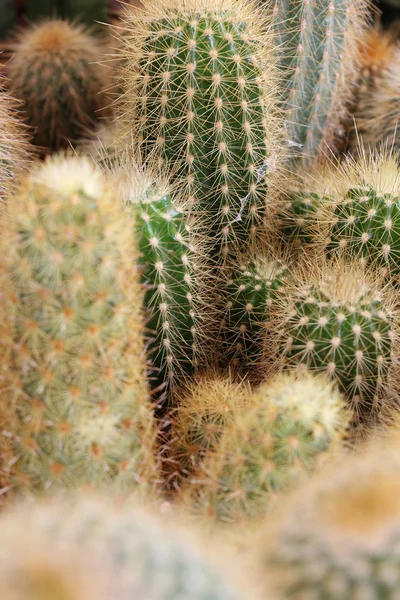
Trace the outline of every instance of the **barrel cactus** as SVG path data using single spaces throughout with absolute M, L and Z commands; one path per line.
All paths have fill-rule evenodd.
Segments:
M 44 152 L 53 151 L 68 147 L 73 144 L 97 123 L 100 118 L 106 116 L 108 102 L 103 92 L 107 85 L 106 70 L 97 63 L 102 51 L 98 43 L 82 26 L 69 24 L 67 21 L 54 20 L 33 25 L 31 29 L 22 33 L 17 41 L 12 59 L 8 66 L 11 90 L 15 97 L 23 101 L 26 121 L 33 131 L 33 141 Z
M 285 80 L 285 103 L 288 136 L 292 143 L 292 153 L 294 162 L 306 165 L 335 147 L 338 141 L 337 136 L 341 129 L 341 123 L 346 115 L 347 103 L 351 99 L 352 87 L 357 78 L 357 70 L 359 59 L 359 43 L 364 37 L 368 20 L 370 4 L 369 0 L 275 0 L 273 10 L 276 41 L 281 53 L 280 63 Z
M 238 523 L 244 519 L 260 516 L 272 504 L 278 493 L 288 489 L 303 476 L 316 468 L 327 451 L 339 442 L 347 422 L 347 414 L 344 408 L 344 401 L 332 382 L 324 375 L 313 375 L 302 369 L 278 375 L 258 388 L 250 398 L 247 406 L 235 412 L 233 422 L 225 427 L 218 442 L 205 456 L 198 470 L 193 473 L 182 493 L 183 501 L 193 513 L 221 521 Z
M 133 242 L 132 226 L 111 186 L 88 159 L 57 156 L 35 167 L 25 179 L 10 203 L 9 220 L 3 236 L 6 274 L 2 273 L 2 309 L 13 326 L 8 338 L 2 337 L 2 352 L 10 351 L 9 363 L 3 363 L 2 396 L 2 422 L 6 423 L 2 434 L 8 441 L 8 454 L 2 456 L 1 476 L 7 486 L 30 493 L 53 487 L 70 488 L 87 484 L 94 487 L 114 484 L 119 489 L 129 489 L 141 483 L 143 488 L 157 476 L 155 461 L 155 424 L 147 390 L 142 314 L 142 289 L 135 263 L 139 253 Z
M 125 134 L 128 143 L 138 138 L 144 159 L 155 161 L 185 188 L 189 206 L 203 221 L 210 250 L 219 262 L 224 261 L 231 245 L 246 247 L 254 238 L 265 212 L 266 182 L 277 168 L 282 151 L 280 122 L 277 116 L 277 75 L 273 62 L 273 49 L 267 29 L 268 25 L 263 9 L 250 2 L 219 0 L 206 0 L 199 6 L 196 1 L 174 0 L 163 3 L 153 0 L 139 10 L 127 10 L 121 42 L 122 73 L 120 83 L 123 92 L 119 102 L 119 120 L 122 138 Z

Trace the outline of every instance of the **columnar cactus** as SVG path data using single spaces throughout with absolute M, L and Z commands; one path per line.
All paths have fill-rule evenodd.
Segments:
M 294 365 L 306 365 L 312 370 L 325 372 L 337 382 L 341 391 L 345 394 L 354 409 L 356 418 L 377 408 L 383 385 L 387 379 L 396 345 L 394 310 L 394 299 L 388 287 L 381 289 L 355 265 L 340 261 L 324 263 L 313 267 L 308 264 L 303 265 L 304 271 L 300 269 L 283 293 L 282 314 L 277 319 L 278 328 L 282 327 L 280 332 L 282 348 L 287 363 Z M 265 349 L 268 357 L 268 342 Z
M 287 112 L 287 124 L 288 136 L 292 143 L 294 160 L 299 159 L 305 164 L 335 147 L 335 139 L 342 120 L 346 113 L 346 105 L 351 96 L 351 88 L 356 79 L 359 54 L 359 42 L 363 39 L 370 6 L 369 0 L 275 0 L 273 12 L 277 43 L 281 51 L 281 65 L 286 81 L 285 103 Z
M 222 298 L 225 303 L 221 310 L 221 333 L 225 356 L 232 362 L 232 366 L 238 366 L 247 369 L 256 365 L 263 353 L 263 343 L 265 328 L 274 305 L 277 301 L 283 283 L 288 277 L 288 267 L 281 259 L 267 259 L 259 258 L 254 261 L 246 263 L 236 270 L 221 291 Z
M 2 83 L 0 78 L 0 206 L 5 202 L 9 193 L 16 180 L 17 175 L 22 171 L 29 159 L 29 146 L 26 132 L 18 117 L 16 110 L 16 104 L 13 100 L 3 88 Z
M 207 278 L 202 268 L 201 250 L 191 231 L 189 225 L 167 185 L 155 181 L 150 177 L 136 173 L 131 168 L 123 187 L 124 203 L 130 207 L 134 215 L 135 226 L 135 236 L 138 241 L 140 255 L 138 260 L 141 274 L 141 281 L 146 287 L 144 305 L 148 317 L 147 328 L 149 335 L 148 351 L 152 369 L 151 383 L 153 387 L 166 392 L 172 388 L 179 377 L 193 373 L 195 368 L 198 354 L 197 339 L 201 331 L 200 296 L 207 284 Z
M 7 486 L 26 489 L 28 493 L 50 487 L 102 486 L 113 483 L 118 488 L 131 488 L 140 482 L 143 486 L 156 475 L 154 448 L 156 431 L 147 389 L 142 316 L 142 289 L 135 263 L 139 253 L 133 242 L 132 223 L 109 184 L 90 161 L 79 158 L 56 157 L 34 168 L 10 202 L 10 218 L 3 231 L 3 257 L 9 278 L 2 283 L 2 303 L 13 325 L 11 339 L 1 339 L 6 350 L 12 350 L 9 364 L 3 362 L 2 411 L 13 412 L 15 418 L 5 422 L 2 433 L 9 442 L 8 456 L 2 456 L 1 475 Z
M 215 518 L 222 521 L 235 522 L 262 514 L 273 500 L 277 493 L 288 488 L 303 475 L 317 466 L 319 460 L 332 445 L 339 440 L 348 420 L 342 397 L 325 375 L 313 375 L 305 371 L 295 371 L 278 375 L 255 391 L 244 410 L 236 410 L 234 421 L 225 427 L 218 442 L 204 458 L 198 470 L 194 472 L 183 492 L 183 500 L 194 513 Z
M 240 597 L 235 585 L 224 581 L 224 576 L 203 557 L 198 545 L 186 532 L 177 530 L 176 522 L 171 523 L 155 509 L 151 512 L 137 506 L 118 505 L 113 501 L 84 496 L 62 498 L 58 497 L 27 504 L 23 503 L 2 514 L 1 523 L 3 544 L 0 550 L 0 591 L 6 590 L 7 594 L 1 596 L 10 600 L 106 600 L 121 598 L 141 600 L 170 600 L 189 597 L 195 600 L 233 600 Z
M 362 259 L 362 262 L 373 263 L 381 267 L 391 276 L 397 276 L 399 272 L 400 248 L 400 174 L 397 155 L 389 153 L 381 146 L 381 152 L 375 152 L 356 161 L 350 159 L 342 165 L 336 177 L 337 182 L 330 201 L 323 204 L 324 213 L 320 221 L 321 226 L 314 236 L 327 236 L 322 241 L 328 243 L 328 249 L 334 254 L 341 254 L 345 252 Z
M 310 598 L 333 600 L 358 600 L 363 597 L 372 600 L 395 599 L 398 593 L 400 582 L 399 564 L 400 560 L 400 507 L 399 496 L 400 488 L 398 447 L 381 449 L 374 446 L 368 450 L 364 449 L 354 457 L 343 456 L 341 461 L 311 484 L 296 493 L 278 519 L 270 519 L 276 523 L 273 528 L 267 525 L 262 530 L 256 549 L 260 576 L 264 582 L 268 595 L 272 593 L 283 599 L 292 598 L 303 600 Z
M 16 45 L 14 54 L 9 64 L 10 87 L 15 96 L 24 102 L 26 121 L 33 129 L 33 142 L 44 151 L 69 147 L 92 128 L 99 118 L 106 116 L 107 99 L 102 92 L 108 86 L 104 68 L 97 64 L 101 51 L 97 41 L 80 26 L 72 25 L 65 21 L 53 20 L 32 27 L 30 31 L 24 31 L 20 36 Z
M 152 0 L 143 9 L 127 10 L 121 42 L 122 73 L 120 83 L 123 93 L 119 105 L 121 135 L 126 134 L 128 142 L 138 138 L 144 158 L 154 160 L 171 171 L 174 178 L 185 186 L 189 205 L 204 221 L 210 247 L 220 260 L 225 256 L 231 243 L 242 247 L 253 239 L 256 229 L 263 219 L 268 176 L 276 169 L 282 149 L 276 103 L 276 74 L 273 62 L 273 50 L 267 30 L 265 14 L 251 2 L 239 0 L 204 0 L 200 5 L 194 0 L 168 0 L 165 4 Z

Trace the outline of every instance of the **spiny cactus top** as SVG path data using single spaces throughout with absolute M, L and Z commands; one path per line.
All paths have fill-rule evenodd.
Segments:
M 9 594 L 1 596 L 6 600 L 172 600 L 191 598 L 195 600 L 234 600 L 240 597 L 233 583 L 223 581 L 224 576 L 206 562 L 191 535 L 177 531 L 176 522 L 169 524 L 166 516 L 137 507 L 122 506 L 109 500 L 82 495 L 65 498 L 56 497 L 29 504 L 19 504 L 3 514 L 0 525 L 4 542 L 0 549 L 0 591 L 6 589 Z
M 10 203 L 10 218 L 4 229 L 2 252 L 6 254 L 7 275 L 2 274 L 3 308 L 14 326 L 9 339 L 1 339 L 5 350 L 11 350 L 10 364 L 3 364 L 3 397 L 16 417 L 6 424 L 10 456 L 2 456 L 2 475 L 10 486 L 25 485 L 28 491 L 56 486 L 102 485 L 114 481 L 129 488 L 151 476 L 153 465 L 154 422 L 148 399 L 142 332 L 142 290 L 135 264 L 138 254 L 132 240 L 132 225 L 110 185 L 89 160 L 76 157 L 66 158 L 57 156 L 34 168 Z M 4 277 L 13 284 L 9 292 Z
M 30 31 L 24 31 L 18 39 L 13 57 L 8 66 L 10 80 L 10 87 L 16 97 L 24 102 L 26 121 L 33 129 L 33 140 L 43 151 L 67 148 L 90 130 L 98 119 L 107 115 L 103 109 L 108 105 L 103 92 L 107 85 L 104 68 L 97 64 L 102 51 L 97 41 L 88 34 L 82 26 L 70 25 L 67 21 L 55 20 L 32 26 Z
M 398 447 L 377 448 L 373 445 L 370 449 L 362 448 L 360 453 L 353 458 L 347 455 L 331 469 L 314 482 L 299 490 L 289 503 L 272 528 L 267 523 L 260 536 L 256 549 L 260 576 L 265 581 L 268 594 L 276 592 L 278 597 L 283 599 L 294 598 L 301 600 L 313 598 L 320 600 L 377 600 L 397 598 L 400 585 L 400 488 Z
M 239 522 L 245 518 L 258 516 L 264 513 L 267 507 L 278 493 L 286 489 L 302 476 L 317 466 L 318 461 L 334 442 L 338 442 L 347 423 L 347 415 L 344 409 L 344 401 L 333 384 L 323 375 L 314 376 L 304 370 L 295 371 L 279 375 L 256 390 L 244 409 L 235 411 L 233 422 L 226 425 L 218 442 L 205 456 L 199 468 L 195 471 L 183 493 L 183 500 L 194 513 L 230 522 Z
M 120 84 L 124 91 L 118 107 L 122 134 L 126 132 L 128 140 L 138 138 L 145 159 L 158 160 L 159 164 L 169 168 L 173 176 L 186 186 L 186 195 L 192 208 L 206 223 L 210 244 L 217 255 L 226 254 L 229 243 L 246 244 L 263 218 L 268 173 L 275 170 L 281 147 L 276 104 L 276 74 L 267 22 L 264 13 L 252 2 L 220 0 L 170 0 L 162 3 L 152 0 L 143 9 L 125 12 L 126 28 L 121 39 L 123 66 Z
M 356 161 L 350 160 L 344 163 L 335 175 L 336 183 L 330 202 L 324 202 L 322 208 L 324 212 L 320 222 L 321 226 L 317 231 L 318 223 L 315 223 L 315 236 L 326 236 L 329 250 L 335 254 L 346 252 L 363 259 L 363 262 L 374 263 L 384 268 L 392 276 L 398 276 L 400 269 L 400 174 L 397 155 L 388 153 L 382 145 L 381 150 Z
M 346 105 L 351 95 L 352 85 L 356 79 L 359 53 L 359 42 L 365 34 L 365 25 L 368 18 L 370 4 L 369 0 L 275 0 L 273 12 L 274 16 L 274 27 L 277 34 L 277 43 L 281 53 L 281 65 L 286 81 L 286 90 L 285 101 L 287 112 L 287 127 L 289 139 L 293 142 L 293 156 L 300 159 L 306 164 L 333 146 L 341 120 L 346 115 Z
M 28 161 L 29 157 L 29 147 L 27 139 L 27 133 L 18 118 L 15 110 L 16 106 L 14 102 L 7 92 L 3 90 L 1 78 L 0 80 L 0 205 L 6 200 L 7 196 L 15 182 L 16 177 Z
M 293 281 L 282 294 L 281 316 L 277 318 L 278 328 L 282 326 L 282 345 L 287 362 L 291 364 L 304 364 L 313 370 L 324 371 L 336 380 L 342 392 L 347 396 L 355 411 L 355 417 L 377 408 L 382 385 L 386 382 L 394 350 L 395 333 L 394 300 L 390 288 L 382 290 L 355 265 L 339 261 L 312 265 L 304 264 L 294 276 Z M 268 356 L 268 343 L 265 350 Z

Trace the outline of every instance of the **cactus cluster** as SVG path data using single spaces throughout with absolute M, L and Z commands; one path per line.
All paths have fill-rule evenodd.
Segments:
M 82 26 L 69 24 L 67 21 L 53 20 L 38 25 L 34 24 L 29 32 L 23 31 L 17 41 L 14 54 L 8 66 L 11 89 L 14 95 L 24 103 L 24 113 L 27 124 L 32 128 L 33 140 L 43 153 L 67 148 L 85 134 L 101 118 L 107 116 L 109 102 L 103 92 L 107 86 L 106 70 L 97 63 L 102 51 L 98 43 Z
M 119 107 L 119 120 L 122 133 L 129 140 L 138 138 L 144 160 L 154 160 L 184 186 L 188 204 L 204 223 L 210 250 L 221 262 L 231 246 L 244 247 L 255 235 L 255 230 L 261 225 L 265 210 L 268 175 L 276 169 L 277 158 L 282 153 L 276 103 L 275 74 L 272 43 L 265 31 L 268 25 L 265 13 L 252 2 L 217 0 L 204 0 L 201 5 L 183 0 L 166 3 L 148 2 L 143 10 L 127 12 L 125 29 L 121 40 L 123 65 L 120 84 L 123 91 Z
M 8 231 L 3 233 L 2 248 L 5 255 L 6 273 L 2 273 L 2 301 L 4 313 L 13 322 L 9 337 L 1 343 L 11 349 L 8 365 L 3 363 L 3 405 L 14 411 L 14 417 L 3 432 L 9 441 L 8 453 L 2 457 L 2 477 L 7 485 L 30 492 L 56 486 L 75 487 L 87 483 L 100 486 L 115 481 L 117 486 L 130 488 L 156 475 L 154 451 L 155 429 L 146 383 L 141 310 L 142 291 L 135 262 L 139 253 L 132 239 L 132 226 L 110 184 L 88 160 L 60 156 L 35 167 L 10 202 Z

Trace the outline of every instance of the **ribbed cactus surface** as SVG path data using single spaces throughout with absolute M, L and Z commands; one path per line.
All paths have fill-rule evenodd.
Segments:
M 119 113 L 121 126 L 130 140 L 132 133 L 138 136 L 144 157 L 158 160 L 160 166 L 170 168 L 173 177 L 184 185 L 189 204 L 207 228 L 209 245 L 220 258 L 227 253 L 229 244 L 242 245 L 250 241 L 264 214 L 266 191 L 266 175 L 275 169 L 279 137 L 276 115 L 276 77 L 268 34 L 260 34 L 265 20 L 263 13 L 253 4 L 246 6 L 239 0 L 232 2 L 207 0 L 201 3 L 181 1 L 164 3 L 148 2 L 142 11 L 126 11 L 124 34 L 121 38 L 123 66 L 121 81 L 123 92 Z
M 34 168 L 10 202 L 10 217 L 2 249 L 6 251 L 6 270 L 2 286 L 8 320 L 12 321 L 13 331 L 2 343 L 11 353 L 10 362 L 3 365 L 4 407 L 14 414 L 3 433 L 9 441 L 9 454 L 2 457 L 2 476 L 10 486 L 25 486 L 28 491 L 56 486 L 69 488 L 87 484 L 94 486 L 110 484 L 130 488 L 141 482 L 143 486 L 154 476 L 154 449 L 155 427 L 147 389 L 144 354 L 142 314 L 142 291 L 135 263 L 139 254 L 132 241 L 132 225 L 120 206 L 119 199 L 97 169 L 86 159 L 56 157 Z
M 281 56 L 280 64 L 285 78 L 285 100 L 287 132 L 292 145 L 294 159 L 299 158 L 305 164 L 326 152 L 330 148 L 334 148 L 341 121 L 346 114 L 346 104 L 351 96 L 351 87 L 357 76 L 357 64 L 359 53 L 358 43 L 363 37 L 369 10 L 369 0 L 275 0 L 273 11 L 277 43 Z

